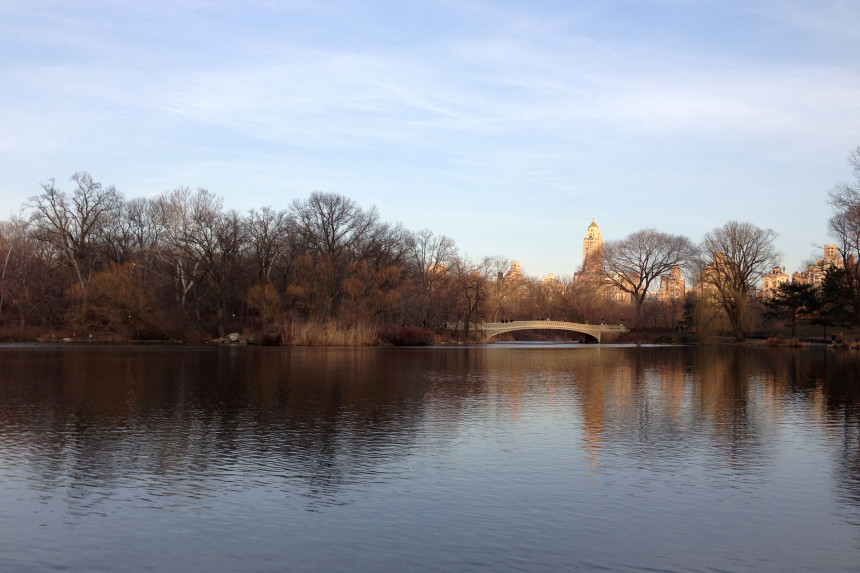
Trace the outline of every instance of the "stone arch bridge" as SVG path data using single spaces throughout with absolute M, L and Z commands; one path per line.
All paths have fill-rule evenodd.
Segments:
M 586 339 L 590 339 L 599 343 L 605 335 L 609 335 L 613 338 L 630 331 L 623 324 L 615 325 L 600 324 L 574 323 L 561 321 L 539 320 L 519 321 L 484 323 L 471 323 L 469 329 L 477 333 L 485 340 L 489 339 L 500 334 L 521 330 L 561 330 L 579 333 L 585 335 Z M 450 330 L 463 330 L 463 322 L 453 323 L 449 322 L 446 327 Z

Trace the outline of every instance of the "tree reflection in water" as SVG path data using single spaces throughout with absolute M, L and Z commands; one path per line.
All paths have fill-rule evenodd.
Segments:
M 854 354 L 823 349 L 783 349 L 736 347 L 493 347 L 398 349 L 350 348 L 210 348 L 66 345 L 0 347 L 0 455 L 7 489 L 35 492 L 40 503 L 63 508 L 69 519 L 94 518 L 133 508 L 209 511 L 214 507 L 232 511 L 327 512 L 334 508 L 406 495 L 421 483 L 426 495 L 471 487 L 478 497 L 483 484 L 520 479 L 528 471 L 550 476 L 557 467 L 579 472 L 590 485 L 610 491 L 620 483 L 629 496 L 663 494 L 695 505 L 697 497 L 737 490 L 755 502 L 767 496 L 775 469 L 797 462 L 799 475 L 836 482 L 835 500 L 848 524 L 860 522 L 860 359 Z M 832 468 L 809 468 L 807 455 L 816 449 L 831 452 Z

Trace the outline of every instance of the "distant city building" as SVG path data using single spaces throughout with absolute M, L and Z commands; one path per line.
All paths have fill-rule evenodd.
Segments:
M 718 277 L 717 273 L 720 266 L 725 264 L 725 257 L 724 253 L 715 253 L 713 261 L 709 264 L 704 266 L 701 270 L 700 276 L 698 281 L 692 289 L 700 298 L 711 298 L 717 294 L 717 289 L 714 283 Z
M 792 273 L 792 282 L 800 284 L 807 284 L 817 288 L 823 284 L 825 274 L 828 269 L 833 268 L 844 269 L 844 262 L 840 256 L 837 245 L 824 245 L 824 258 L 816 260 L 814 264 L 808 265 L 804 271 Z
M 446 263 L 440 263 L 438 264 L 430 264 L 427 268 L 426 275 L 440 275 L 445 273 L 446 269 Z
M 657 300 L 661 302 L 666 302 L 683 299 L 685 297 L 686 287 L 684 279 L 682 275 L 680 266 L 672 266 L 669 276 L 660 276 L 660 282 L 659 289 L 657 293 Z
M 546 288 L 554 292 L 559 293 L 563 293 L 567 290 L 565 284 L 558 280 L 553 272 L 541 278 L 541 284 Z
M 520 261 L 513 261 L 510 268 L 505 275 L 505 279 L 520 280 L 524 279 Z
M 611 279 L 605 276 L 601 290 L 605 297 L 618 303 L 624 304 L 631 303 L 633 299 L 633 295 L 628 291 L 620 287 L 618 283 L 623 284 L 632 290 L 633 286 L 638 282 L 638 275 L 634 274 L 627 276 L 617 274 Z
M 630 293 L 622 289 L 609 277 L 605 274 L 604 261 L 604 247 L 602 235 L 596 221 L 593 219 L 586 231 L 583 241 L 583 264 L 581 272 L 574 274 L 574 282 L 587 282 L 606 298 L 617 302 L 626 304 L 631 301 Z M 639 277 L 615 277 L 618 282 L 634 284 Z
M 603 258 L 603 240 L 599 228 L 593 219 L 586 231 L 583 241 L 583 262 L 581 270 L 574 274 L 574 282 L 585 280 L 592 282 L 601 282 L 605 279 L 604 275 Z
M 774 267 L 771 272 L 762 277 L 761 298 L 764 300 L 768 300 L 772 299 L 781 284 L 789 283 L 790 279 L 781 267 Z

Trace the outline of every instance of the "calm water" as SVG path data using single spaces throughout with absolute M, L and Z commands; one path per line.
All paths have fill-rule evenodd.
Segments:
M 521 571 L 857 571 L 860 566 L 860 359 L 856 353 L 815 350 L 507 345 L 471 348 L 369 349 L 196 348 L 129 346 L 6 346 L 0 346 L 0 571 Z

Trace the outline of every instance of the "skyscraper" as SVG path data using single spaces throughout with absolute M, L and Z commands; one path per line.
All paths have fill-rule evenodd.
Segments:
M 586 232 L 583 242 L 583 273 L 599 273 L 603 271 L 603 240 L 599 228 L 594 219 L 593 219 Z

